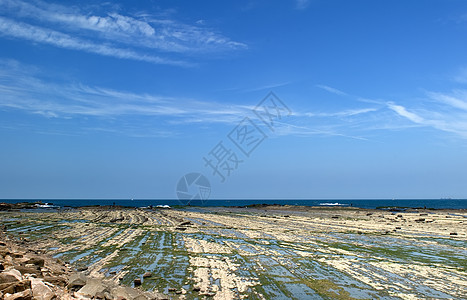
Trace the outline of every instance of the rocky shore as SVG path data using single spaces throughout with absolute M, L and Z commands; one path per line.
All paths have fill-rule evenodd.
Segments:
M 126 286 L 119 285 L 112 281 L 85 275 L 85 273 L 75 271 L 73 267 L 49 256 L 40 250 L 33 250 L 34 246 L 27 240 L 11 238 L 4 233 L 5 226 L 1 226 L 0 233 L 0 299 L 11 300 L 23 300 L 34 299 L 41 300 L 64 299 L 125 299 L 129 300 L 136 299 L 140 300 L 153 299 L 167 299 L 167 297 L 157 293 L 144 291 Z
M 112 207 L 90 207 L 60 210 L 14 210 L 0 212 L 0 220 L 7 228 L 7 236 L 2 235 L 1 260 L 6 280 L 0 288 L 4 298 L 20 293 L 31 299 L 35 289 L 41 288 L 52 297 L 39 299 L 87 299 L 91 298 L 114 299 L 270 299 L 463 299 L 467 288 L 467 210 L 435 210 L 415 209 L 400 211 L 331 207 L 263 206 L 253 207 L 162 209 L 147 209 Z
M 0 211 L 9 211 L 23 209 L 32 209 L 37 207 L 37 205 L 42 205 L 45 203 L 39 202 L 28 202 L 10 203 L 6 203 L 2 202 L 4 203 L 0 203 Z

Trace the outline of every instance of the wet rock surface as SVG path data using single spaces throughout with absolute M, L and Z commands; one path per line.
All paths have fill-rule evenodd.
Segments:
M 152 292 L 148 292 L 118 285 L 114 282 L 99 278 L 90 277 L 83 273 L 77 273 L 71 266 L 64 263 L 47 255 L 39 255 L 38 251 L 32 250 L 31 245 L 23 240 L 18 240 L 14 238 L 7 236 L 4 232 L 0 232 L 0 266 L 0 299 L 22 300 L 33 299 L 41 300 L 64 299 L 125 299 L 129 300 L 134 299 L 162 299 L 166 298 L 164 295 Z
M 250 208 L 204 208 L 171 210 L 110 208 L 85 208 L 43 213 L 10 211 L 0 213 L 0 219 L 7 228 L 8 235 L 26 250 L 19 251 L 0 246 L 2 273 L 9 289 L 33 298 L 32 277 L 36 289 L 48 294 L 48 288 L 57 295 L 58 288 L 71 297 L 111 299 L 149 299 L 156 296 L 165 299 L 407 299 L 463 299 L 467 284 L 467 231 L 465 225 L 466 211 L 418 210 L 399 212 L 350 208 L 312 208 L 266 205 Z M 50 255 L 66 263 L 57 263 L 54 274 Z M 9 244 L 9 240 L 2 238 L 1 243 Z M 14 268 L 10 261 L 18 262 Z

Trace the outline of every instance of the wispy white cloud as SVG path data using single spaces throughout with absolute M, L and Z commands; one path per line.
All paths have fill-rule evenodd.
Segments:
M 305 113 L 306 116 L 313 117 L 347 117 L 359 115 L 377 111 L 379 109 L 375 108 L 361 108 L 357 109 L 351 109 L 340 111 L 327 113 L 319 112 L 311 112 Z
M 94 31 L 109 32 L 114 34 L 118 33 L 135 34 L 139 35 L 143 34 L 148 36 L 155 33 L 155 30 L 147 23 L 133 18 L 111 13 L 106 17 L 102 17 L 93 15 L 83 14 L 76 8 L 71 8 L 56 4 L 39 1 L 33 1 L 34 4 L 19 0 L 0 0 L 0 4 L 5 8 L 5 11 L 22 18 L 30 18 L 50 23 L 59 23 L 71 26 L 71 30 L 80 28 Z
M 281 82 L 277 83 L 260 85 L 253 87 L 248 87 L 244 88 L 236 87 L 232 88 L 220 89 L 222 91 L 232 91 L 236 92 L 245 93 L 260 91 L 266 90 L 270 91 L 276 88 L 277 88 L 289 85 L 292 82 L 288 81 L 284 81 L 286 82 Z
M 295 0 L 296 4 L 296 8 L 300 10 L 306 9 L 310 3 L 310 0 Z
M 388 107 L 399 115 L 406 118 L 411 121 L 418 124 L 422 124 L 425 122 L 424 118 L 423 118 L 416 114 L 412 112 L 406 111 L 408 110 L 404 107 L 400 105 L 397 105 L 391 102 L 388 102 Z
M 228 123 L 237 121 L 244 116 L 248 107 L 240 105 L 228 105 L 214 102 L 191 99 L 134 93 L 98 87 L 92 87 L 80 84 L 59 84 L 42 79 L 40 72 L 32 70 L 27 66 L 22 65 L 15 61 L 0 61 L 0 107 L 16 109 L 50 118 L 67 118 L 84 117 L 113 118 L 133 116 L 164 117 L 169 122 L 177 122 L 181 124 L 194 122 L 217 123 Z
M 336 88 L 331 87 L 326 85 L 322 85 L 320 84 L 315 86 L 321 89 L 325 90 L 331 93 L 341 96 L 347 96 L 347 93 L 344 92 Z
M 83 120 L 83 118 L 92 120 L 85 130 L 93 130 L 111 132 L 119 131 L 132 136 L 161 136 L 175 134 L 180 127 L 186 125 L 207 126 L 215 124 L 223 124 L 235 127 L 246 115 L 254 118 L 252 111 L 256 103 L 249 105 L 190 99 L 175 97 L 169 97 L 140 93 L 135 93 L 99 87 L 93 87 L 81 84 L 56 83 L 43 78 L 41 71 L 21 64 L 16 61 L 0 61 L 0 109 L 14 109 L 46 118 L 71 119 Z M 308 136 L 312 135 L 329 136 L 343 136 L 361 139 L 357 135 L 348 132 L 349 124 L 355 125 L 359 116 L 373 112 L 375 108 L 364 108 L 360 109 L 351 109 L 328 113 L 309 114 L 297 112 L 278 123 L 276 134 L 285 135 Z M 134 117 L 138 120 L 137 125 L 131 121 Z M 115 121 L 119 125 L 115 129 Z
M 434 92 L 427 92 L 425 99 L 418 102 L 418 106 L 413 107 L 393 101 L 377 100 L 359 97 L 351 97 L 360 102 L 372 104 L 373 107 L 350 109 L 334 112 L 310 112 L 303 115 L 315 118 L 334 118 L 335 120 L 343 118 L 350 118 L 350 124 L 354 130 L 395 130 L 410 129 L 414 127 L 430 127 L 434 129 L 455 134 L 463 138 L 467 138 L 467 91 L 458 89 L 448 93 Z M 317 87 L 339 96 L 351 96 L 340 90 L 327 85 L 315 85 Z M 402 119 L 394 118 L 394 113 Z M 338 120 L 334 124 L 339 125 Z M 461 82 L 460 77 L 457 81 Z
M 90 11 L 37 1 L 30 3 L 19 0 L 0 0 L 0 15 L 4 15 L 0 21 L 0 34 L 36 42 L 48 44 L 63 48 L 85 51 L 114 57 L 144 61 L 155 63 L 184 64 L 175 59 L 160 58 L 161 53 L 172 53 L 187 54 L 228 51 L 248 48 L 244 43 L 236 42 L 214 31 L 204 27 L 200 24 L 191 25 L 182 23 L 170 18 L 157 18 L 147 14 L 142 14 L 135 16 L 122 15 L 114 11 L 105 12 L 100 15 L 94 14 Z M 159 55 L 154 55 L 157 51 Z
M 133 136 L 169 136 L 175 134 L 186 125 L 208 127 L 218 123 L 233 126 L 246 116 L 254 117 L 251 111 L 255 104 L 249 105 L 150 94 L 132 92 L 73 83 L 55 82 L 52 75 L 45 76 L 39 69 L 11 60 L 0 60 L 0 110 L 7 111 L 16 110 L 40 117 L 66 122 L 70 119 L 79 120 L 84 125 L 81 130 L 116 131 Z M 426 99 L 415 104 L 375 101 L 369 101 L 371 107 L 354 107 L 362 102 L 357 98 L 351 103 L 352 107 L 328 112 L 306 112 L 306 109 L 295 110 L 292 105 L 288 105 L 293 111 L 292 115 L 278 121 L 274 134 L 281 135 L 309 136 L 313 135 L 324 136 L 338 136 L 361 140 L 366 140 L 374 130 L 409 130 L 414 127 L 428 127 L 453 134 L 467 139 L 467 90 L 456 90 L 448 93 L 428 92 Z
M 446 94 L 434 92 L 429 92 L 428 95 L 433 99 L 451 106 L 455 108 L 461 109 L 467 111 L 467 91 L 458 90 L 454 90 L 451 94 Z
M 455 134 L 463 138 L 467 138 L 467 106 L 465 101 L 457 98 L 451 94 L 428 92 L 429 97 L 423 107 L 409 109 L 402 105 L 394 104 L 392 101 L 387 103 L 388 108 L 392 110 L 402 117 L 420 126 L 429 127 L 439 130 Z M 454 94 L 465 94 L 465 91 L 455 91 Z M 433 105 L 433 101 L 438 105 Z
M 291 136 L 289 135 L 306 137 L 313 136 L 342 137 L 351 139 L 362 140 L 370 140 L 362 136 L 352 135 L 345 132 L 342 127 L 336 124 L 330 125 L 318 125 L 320 126 L 312 125 L 307 126 L 303 125 L 298 125 L 287 122 L 275 122 L 275 136 Z
M 159 64 L 185 65 L 189 65 L 188 63 L 181 61 L 177 61 L 150 55 L 143 55 L 134 51 L 120 48 L 113 47 L 103 44 L 98 44 L 62 33 L 52 30 L 18 22 L 8 19 L 0 17 L 0 35 L 8 36 L 51 45 L 62 48 L 77 50 L 108 56 L 119 58 L 136 60 Z
M 467 67 L 463 67 L 465 68 L 460 68 L 460 69 L 457 74 L 453 77 L 454 81 L 465 84 L 466 82 L 467 84 Z
M 269 90 L 269 91 L 273 89 L 289 85 L 292 82 L 286 81 L 288 82 L 281 82 L 272 84 L 268 84 L 252 88 L 248 88 L 243 91 L 247 92 L 251 92 L 258 91 Z
M 36 114 L 44 116 L 48 118 L 57 118 L 58 116 L 57 114 L 51 111 L 45 111 L 39 110 L 37 111 L 33 111 L 34 114 Z

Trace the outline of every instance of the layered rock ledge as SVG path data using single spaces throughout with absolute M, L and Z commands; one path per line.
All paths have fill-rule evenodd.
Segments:
M 70 265 L 41 252 L 41 250 L 34 249 L 27 239 L 17 239 L 7 236 L 4 231 L 6 227 L 2 225 L 0 233 L 0 298 L 7 300 L 23 300 L 34 299 L 41 300 L 64 299 L 111 299 L 128 300 L 167 299 L 164 295 L 117 284 L 113 281 L 89 276 L 82 272 L 78 272 Z

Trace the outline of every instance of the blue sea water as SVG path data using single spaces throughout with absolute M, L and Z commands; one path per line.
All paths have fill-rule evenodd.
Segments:
M 294 200 L 268 199 L 242 200 L 238 199 L 226 200 L 207 200 L 203 202 L 192 202 L 191 205 L 200 206 L 244 206 L 256 204 L 272 204 L 289 205 L 312 206 L 351 206 L 355 207 L 373 209 L 381 207 L 424 208 L 422 207 L 437 209 L 467 209 L 467 199 L 379 199 L 371 200 L 367 199 L 323 200 L 306 200 L 302 199 Z M 0 202 L 14 203 L 23 202 L 32 202 L 41 201 L 44 203 L 49 203 L 61 207 L 74 207 L 98 205 L 116 205 L 132 207 L 142 207 L 162 205 L 167 205 L 172 206 L 183 205 L 183 203 L 177 200 L 141 200 L 137 199 L 133 200 L 129 199 L 0 199 Z

